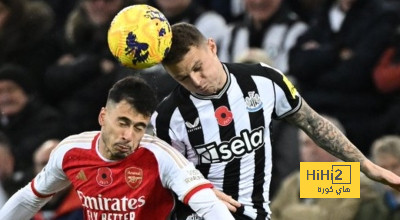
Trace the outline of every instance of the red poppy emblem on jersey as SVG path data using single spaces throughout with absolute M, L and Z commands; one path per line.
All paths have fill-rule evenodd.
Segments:
M 103 168 L 99 168 L 97 174 L 96 179 L 97 183 L 101 186 L 106 186 L 110 185 L 113 181 L 111 169 L 107 167 L 101 167 Z
M 143 173 L 142 169 L 135 167 L 130 167 L 126 169 L 125 170 L 125 179 L 128 185 L 133 189 L 135 189 L 139 187 L 139 186 L 142 182 L 143 177 Z
M 232 113 L 226 106 L 221 106 L 217 108 L 215 112 L 215 116 L 219 125 L 221 126 L 225 126 L 229 125 L 232 121 L 233 120 Z

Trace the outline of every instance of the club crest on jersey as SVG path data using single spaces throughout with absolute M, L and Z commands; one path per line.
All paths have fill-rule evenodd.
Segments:
M 217 108 L 215 112 L 215 116 L 219 125 L 222 126 L 227 126 L 231 123 L 233 119 L 233 115 L 231 111 L 225 106 L 221 106 Z
M 245 97 L 246 109 L 250 112 L 255 112 L 262 108 L 263 104 L 259 95 L 254 91 L 250 91 L 249 93 L 248 91 L 248 95 L 249 96 Z
M 130 167 L 126 169 L 125 170 L 125 179 L 128 185 L 133 189 L 135 189 L 139 187 L 142 182 L 143 178 L 143 173 L 142 169 L 135 167 Z
M 193 124 L 188 121 L 185 122 L 185 123 L 187 130 L 188 133 L 201 129 L 200 120 L 198 117 L 194 120 Z
M 111 169 L 107 167 L 103 167 L 98 169 L 96 179 L 97 183 L 101 186 L 107 186 L 111 184 L 113 182 L 112 173 Z

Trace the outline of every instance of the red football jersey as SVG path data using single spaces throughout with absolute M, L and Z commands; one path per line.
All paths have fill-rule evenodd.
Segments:
M 71 136 L 62 141 L 52 153 L 49 162 L 39 175 L 33 180 L 31 185 L 34 193 L 41 197 L 51 195 L 72 182 L 83 205 L 85 218 L 91 220 L 101 220 L 168 219 L 174 207 L 174 200 L 172 190 L 177 194 L 179 199 L 186 203 L 196 191 L 212 186 L 191 163 L 186 160 L 180 153 L 156 137 L 145 135 L 136 151 L 124 159 L 116 161 L 109 160 L 101 156 L 98 150 L 99 132 L 87 132 Z

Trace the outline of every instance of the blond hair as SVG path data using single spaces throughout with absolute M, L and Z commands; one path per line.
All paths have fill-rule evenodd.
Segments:
M 372 159 L 374 160 L 379 156 L 383 154 L 388 154 L 393 156 L 400 160 L 400 136 L 396 135 L 385 135 L 375 140 L 372 144 Z

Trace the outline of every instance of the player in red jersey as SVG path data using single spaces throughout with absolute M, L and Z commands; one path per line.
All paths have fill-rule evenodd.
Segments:
M 101 131 L 86 132 L 66 138 L 54 149 L 46 166 L 30 183 L 12 196 L 0 211 L 0 219 L 4 220 L 19 219 L 29 219 L 50 199 L 53 194 L 72 183 L 82 203 L 85 219 L 92 220 L 174 219 L 174 192 L 181 201 L 187 204 L 201 216 L 207 219 L 233 219 L 228 209 L 215 195 L 212 190 L 212 184 L 202 176 L 200 172 L 177 151 L 156 137 L 145 134 L 151 115 L 157 104 L 154 92 L 144 81 L 133 77 L 128 77 L 116 83 L 109 93 L 106 106 L 101 109 L 98 119 L 101 126 Z

